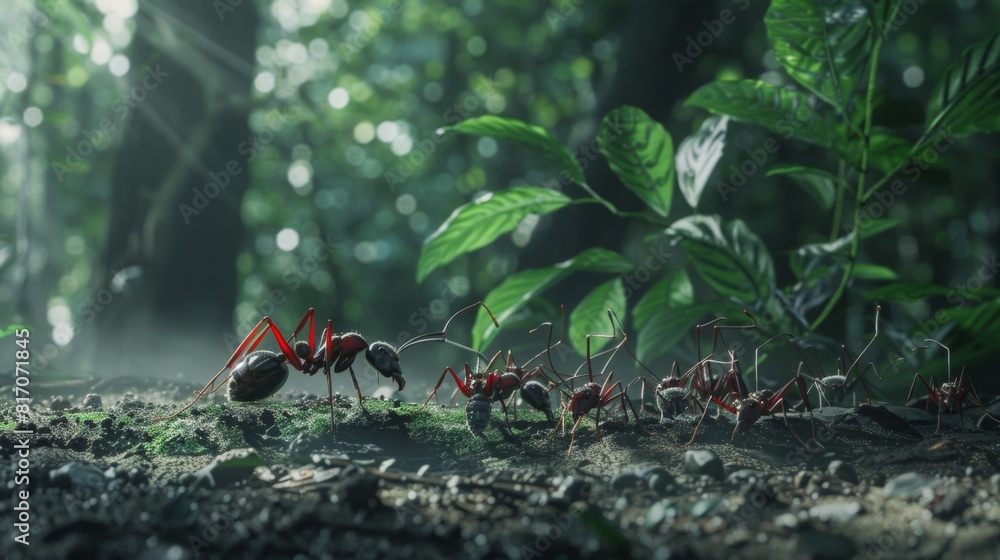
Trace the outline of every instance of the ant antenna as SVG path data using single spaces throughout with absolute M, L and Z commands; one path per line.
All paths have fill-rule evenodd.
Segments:
M 779 338 L 784 337 L 794 340 L 794 336 L 790 333 L 781 333 L 770 338 L 755 348 L 755 367 L 754 371 L 755 381 L 755 392 L 759 387 L 758 381 L 759 361 L 759 350 L 771 342 Z
M 860 361 L 863 355 L 864 355 L 874 342 L 878 335 L 878 322 L 881 306 L 877 304 L 876 309 L 874 335 L 859 355 L 844 374 L 845 378 L 849 375 L 850 371 L 854 369 Z
M 447 339 L 446 334 L 449 325 L 456 317 L 464 312 L 479 306 L 485 309 L 495 326 L 499 329 L 499 323 L 495 317 L 484 302 L 480 301 L 461 309 L 452 315 L 446 323 L 442 331 L 431 333 L 426 333 L 418 335 L 399 346 L 396 350 L 397 354 L 410 347 L 425 342 L 444 342 L 459 348 L 476 354 L 477 358 L 487 361 L 485 354 L 470 347 L 451 340 Z
M 950 352 L 950 348 L 937 340 L 929 338 L 925 339 L 924 338 L 924 342 L 932 342 L 938 345 L 946 350 L 947 358 L 948 382 L 951 383 L 951 369 Z
M 555 369 L 551 354 L 553 329 L 553 324 L 548 321 L 541 323 L 541 324 L 530 331 L 529 334 L 533 333 L 544 326 L 548 326 L 549 329 L 547 341 L 547 347 L 544 353 L 546 352 L 550 366 L 553 373 L 558 375 L 557 370 Z M 561 328 L 559 340 L 556 343 L 557 346 L 562 343 L 565 332 L 565 324 L 566 320 L 565 315 L 565 305 L 560 303 L 561 317 Z M 540 357 L 543 352 L 539 352 L 527 362 L 529 364 Z
M 756 318 L 748 311 L 744 308 L 743 313 L 751 319 L 752 323 L 748 325 L 716 325 L 713 330 L 713 347 L 709 357 L 714 355 L 717 342 L 716 338 L 722 336 L 720 331 L 723 329 L 752 329 L 757 328 L 758 324 Z M 700 328 L 714 325 L 719 322 L 727 320 L 725 317 L 720 317 L 700 325 L 696 325 L 696 333 L 698 356 L 700 362 L 701 359 L 700 332 Z M 723 343 L 726 343 L 723 336 Z
M 699 362 L 701 359 L 700 332 L 700 328 L 711 326 L 719 322 L 726 320 L 726 317 L 719 317 L 703 324 L 696 324 L 695 331 L 696 329 L 696 336 L 698 356 Z M 713 353 L 714 351 L 714 343 L 713 345 Z

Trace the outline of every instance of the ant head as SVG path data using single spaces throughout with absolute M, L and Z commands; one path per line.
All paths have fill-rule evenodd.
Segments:
M 366 350 L 366 359 L 380 374 L 391 379 L 396 382 L 400 391 L 404 389 L 405 381 L 400 367 L 398 354 L 394 348 L 388 344 L 383 342 L 373 342 Z
M 736 413 L 736 424 L 733 434 L 747 431 L 763 414 L 764 408 L 764 403 L 759 399 L 753 396 L 750 396 L 735 403 Z

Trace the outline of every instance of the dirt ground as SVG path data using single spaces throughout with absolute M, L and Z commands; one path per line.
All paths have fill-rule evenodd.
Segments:
M 708 415 L 693 443 L 687 446 L 696 422 L 690 413 L 664 423 L 648 406 L 640 427 L 616 414 L 602 414 L 600 442 L 591 421 L 581 423 L 569 458 L 570 434 L 555 434 L 541 413 L 521 411 L 508 430 L 498 407 L 483 437 L 475 437 L 466 430 L 464 408 L 430 407 L 421 413 L 409 403 L 369 400 L 363 415 L 354 400 L 337 399 L 333 428 L 330 407 L 318 397 L 289 391 L 263 404 L 231 405 L 212 398 L 174 419 L 153 423 L 151 419 L 176 411 L 192 387 L 142 387 L 142 380 L 117 380 L 35 386 L 33 423 L 19 427 L 11 405 L 0 407 L 3 523 L 9 534 L 1 548 L 6 558 L 188 559 L 199 558 L 706 558 L 1000 558 L 1000 436 L 974 406 L 963 417 L 945 415 L 940 433 L 934 434 L 938 416 L 919 407 L 883 405 L 816 410 L 814 426 L 804 414 L 766 418 L 733 439 L 731 415 Z M 18 427 L 31 431 L 28 480 L 18 476 Z M 29 546 L 14 542 L 20 498 L 27 490 Z M 87 393 L 101 394 L 101 407 L 83 407 Z

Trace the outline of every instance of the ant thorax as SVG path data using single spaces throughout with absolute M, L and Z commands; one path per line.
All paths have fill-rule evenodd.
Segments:
M 596 383 L 590 382 L 575 390 L 571 399 L 571 409 L 573 413 L 574 421 L 591 410 L 595 406 L 600 402 L 601 388 Z
M 684 388 L 675 386 L 662 388 L 662 383 L 656 394 L 656 405 L 661 414 L 661 420 L 665 417 L 672 417 L 677 415 L 683 408 L 685 404 L 685 400 L 689 395 L 689 391 Z
M 962 400 L 957 393 L 957 387 L 955 383 L 949 382 L 947 383 L 943 383 L 937 390 L 940 403 L 939 406 L 942 410 L 951 412 L 949 411 L 958 410 L 958 403 Z
M 737 401 L 734 404 L 734 408 L 739 412 L 746 410 L 751 411 L 763 404 L 767 399 L 762 396 L 762 393 L 758 392 L 759 393 L 752 393 L 745 398 Z

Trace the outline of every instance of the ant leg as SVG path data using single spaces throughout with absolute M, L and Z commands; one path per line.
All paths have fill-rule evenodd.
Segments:
M 908 404 L 912 396 L 912 392 L 916 382 L 919 379 L 927 391 L 928 395 L 928 400 L 925 406 L 925 412 L 929 411 L 929 404 L 932 399 L 938 406 L 940 409 L 940 404 L 937 399 L 933 387 L 926 382 L 919 373 L 916 373 L 911 383 L 906 400 L 906 404 L 904 407 L 904 420 L 908 408 Z
M 315 312 L 314 308 L 309 308 L 300 321 L 298 325 L 286 342 L 296 339 L 298 334 L 306 324 L 308 322 L 309 326 L 308 345 L 309 343 L 310 352 L 316 352 L 315 335 Z M 333 322 L 328 322 L 328 327 Z
M 333 349 L 332 330 L 332 320 L 328 320 L 327 325 L 322 334 L 326 355 L 323 361 L 323 368 L 327 383 L 329 403 L 331 416 L 331 427 L 335 425 L 334 402 L 332 392 L 332 379 L 331 366 L 334 360 Z M 310 344 L 314 344 L 314 326 L 310 309 L 309 315 L 310 327 Z M 364 413 L 363 401 L 361 399 L 361 394 L 356 380 L 354 380 L 355 387 L 358 388 L 359 405 Z M 300 323 L 299 330 L 305 322 L 305 316 Z M 292 336 L 294 337 L 298 332 L 298 328 Z M 353 371 L 351 370 L 352 379 L 354 379 Z
M 575 422 L 572 429 L 571 434 L 571 442 L 567 454 L 567 459 L 570 458 L 575 439 L 575 433 L 578 427 L 586 415 L 581 415 Z

